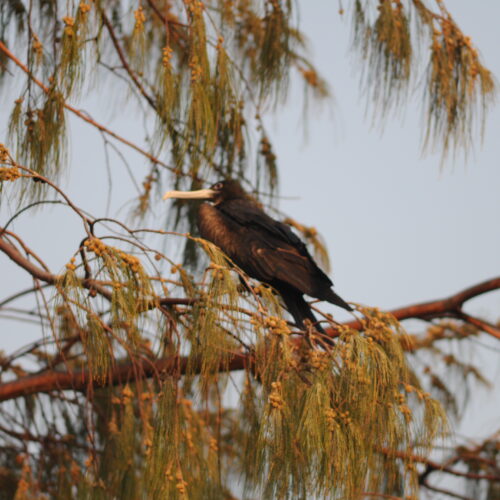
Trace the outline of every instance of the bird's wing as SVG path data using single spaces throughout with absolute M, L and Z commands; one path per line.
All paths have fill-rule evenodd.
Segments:
M 319 297 L 323 288 L 329 289 L 331 285 L 331 281 L 315 264 L 312 259 L 300 254 L 295 248 L 271 247 L 252 245 L 253 252 L 256 256 L 255 266 L 259 269 L 262 274 L 269 276 L 268 281 L 278 287 L 282 284 L 290 286 L 299 291 L 315 297 Z
M 303 293 L 320 298 L 333 286 L 331 281 L 316 264 L 310 255 L 305 245 L 291 230 L 288 226 L 271 218 L 257 207 L 252 204 L 235 202 L 228 206 L 218 208 L 226 216 L 245 228 L 245 239 L 248 243 L 248 250 L 251 256 L 248 262 L 241 262 L 242 268 L 258 279 L 273 284 L 282 284 L 290 286 Z
M 221 212 L 226 216 L 243 226 L 258 228 L 273 236 L 275 239 L 294 246 L 305 256 L 310 256 L 305 245 L 299 237 L 291 230 L 289 226 L 276 220 L 269 216 L 257 206 L 253 203 L 243 200 L 235 200 L 226 205 L 218 207 Z

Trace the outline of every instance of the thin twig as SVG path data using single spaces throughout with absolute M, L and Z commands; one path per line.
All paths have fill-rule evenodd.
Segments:
M 157 106 L 155 101 L 146 91 L 135 72 L 131 68 L 124 54 L 114 30 L 112 24 L 106 15 L 103 9 L 101 7 L 100 11 L 103 22 L 107 29 L 113 44 L 120 60 L 124 68 L 141 94 L 152 108 L 157 112 Z
M 471 498 L 463 496 L 449 490 L 438 488 L 429 484 L 426 482 L 424 482 L 423 485 L 426 488 L 437 493 L 439 493 L 461 500 L 475 500 Z

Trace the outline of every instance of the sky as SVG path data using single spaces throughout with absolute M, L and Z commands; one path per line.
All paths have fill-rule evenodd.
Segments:
M 301 84 L 293 84 L 287 105 L 264 118 L 278 157 L 280 181 L 279 209 L 303 223 L 315 226 L 325 239 L 330 253 L 335 290 L 346 300 L 387 309 L 444 297 L 499 274 L 500 254 L 500 140 L 500 109 L 497 105 L 490 110 L 483 143 L 478 140 L 473 154 L 441 164 L 439 154 L 422 154 L 420 144 L 422 120 L 418 89 L 402 117 L 388 117 L 383 132 L 373 125 L 359 84 L 360 66 L 350 50 L 351 27 L 348 15 L 338 16 L 338 2 L 329 0 L 300 0 L 300 28 L 308 35 L 311 58 L 332 89 L 333 98 L 330 102 L 311 106 L 309 115 L 304 113 Z M 98 215 L 105 212 L 108 184 L 98 180 L 105 167 L 99 134 L 70 117 L 71 169 L 64 184 L 65 189 L 76 204 Z M 61 270 L 82 238 L 79 222 L 66 211 L 55 208 L 45 220 L 33 215 L 18 222 L 14 228 L 44 259 L 55 272 Z M 500 4 L 497 0 L 448 0 L 447 4 L 459 25 L 480 50 L 483 60 L 496 76 L 500 75 L 500 61 L 498 57 Z M 496 429 L 500 407 L 500 401 L 493 392 L 479 391 L 474 397 L 458 433 L 484 437 Z M 140 142 L 144 134 L 133 112 L 126 116 L 112 113 L 108 101 L 98 92 L 77 105 L 89 110 L 92 116 Z M 490 378 L 500 384 L 498 344 L 483 335 L 471 354 L 478 360 Z M 27 325 L 21 329 L 13 322 L 1 321 L 4 338 L 1 348 L 8 352 L 15 347 L 34 339 L 37 330 Z M 492 293 L 467 305 L 469 311 L 492 321 L 499 319 L 500 293 Z M 0 299 L 8 294 L 13 280 L 30 283 L 0 254 L 0 264 L 5 271 L 0 286 Z M 134 195 L 128 182 L 114 180 L 112 208 L 122 207 Z M 144 162 L 133 153 L 126 153 L 131 166 L 140 170 L 139 179 L 145 176 Z M 117 179 L 126 175 L 118 158 L 112 155 L 111 168 Z M 6 143 L 4 116 L 0 116 L 0 142 Z M 8 207 L 0 205 L 0 225 L 9 217 Z M 423 325 L 413 322 L 411 332 L 422 331 Z M 338 319 L 347 319 L 343 312 L 332 309 Z M 126 206 L 117 215 L 125 217 Z

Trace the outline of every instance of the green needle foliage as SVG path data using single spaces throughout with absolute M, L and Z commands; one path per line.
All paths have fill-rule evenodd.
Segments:
M 463 340 L 478 333 L 460 323 L 435 324 L 420 345 L 392 316 L 371 308 L 357 306 L 358 328 L 337 324 L 330 315 L 321 315 L 329 337 L 311 327 L 299 332 L 285 320 L 280 299 L 270 287 L 253 282 L 215 246 L 191 235 L 195 233 L 196 205 L 178 201 L 169 215 L 170 228 L 186 233 L 160 231 L 157 219 L 152 230 L 134 229 L 114 218 L 95 219 L 75 206 L 58 185 L 67 167 L 67 120 L 70 113 L 99 130 L 107 143 L 132 148 L 146 159 L 145 179 L 136 201 L 135 220 L 148 221 L 163 187 L 197 189 L 219 178 L 237 178 L 247 187 L 274 194 L 278 180 L 277 160 L 261 115 L 285 102 L 291 73 L 296 70 L 313 96 L 324 99 L 328 88 L 306 56 L 303 36 L 294 23 L 295 2 L 288 0 L 5 0 L 0 3 L 0 91 L 15 95 L 10 115 L 8 148 L 0 144 L 0 179 L 2 199 L 19 208 L 8 223 L 33 207 L 42 210 L 49 197 L 60 198 L 81 223 L 82 241 L 59 274 L 53 274 L 12 232 L 0 228 L 1 241 L 22 249 L 30 259 L 11 258 L 36 278 L 32 316 L 36 316 L 42 339 L 18 354 L 0 357 L 3 381 L 26 381 L 29 375 L 47 377 L 37 390 L 32 377 L 25 390 L 0 412 L 0 498 L 158 499 L 303 498 L 361 499 L 367 491 L 415 500 L 419 493 L 419 457 L 427 457 L 448 432 L 445 410 L 458 415 L 459 402 L 443 380 L 429 368 L 422 373 L 412 368 L 410 352 L 426 348 L 463 378 L 485 382 L 479 370 L 436 348 L 435 341 L 450 338 Z M 400 106 L 415 80 L 419 61 L 428 58 L 425 89 L 428 123 L 425 142 L 446 151 L 469 146 L 475 116 L 481 124 L 495 88 L 470 39 L 464 36 L 441 1 L 436 12 L 423 1 L 356 0 L 352 6 L 355 46 L 360 55 L 370 101 L 385 113 Z M 137 112 L 151 128 L 145 146 L 122 137 L 74 106 L 98 85 L 102 92 L 118 95 L 118 113 Z M 287 219 L 304 236 L 324 266 L 329 258 L 315 229 Z M 431 45 L 416 58 L 415 45 L 424 40 Z M 178 264 L 179 248 L 184 248 L 184 261 Z

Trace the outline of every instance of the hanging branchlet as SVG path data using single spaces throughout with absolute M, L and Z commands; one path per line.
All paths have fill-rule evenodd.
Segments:
M 146 177 L 142 184 L 143 190 L 139 197 L 137 206 L 134 211 L 136 216 L 140 217 L 144 217 L 148 211 L 150 206 L 151 201 L 152 191 L 154 184 L 158 182 L 159 173 L 156 167 L 153 168 L 150 173 Z
M 212 381 L 212 377 L 217 376 L 222 367 L 230 358 L 226 355 L 237 348 L 233 339 L 226 334 L 237 327 L 238 315 L 225 314 L 226 307 L 229 312 L 237 310 L 239 295 L 236 282 L 232 275 L 227 257 L 214 245 L 205 240 L 197 239 L 196 242 L 200 244 L 209 257 L 211 262 L 208 272 L 208 283 L 200 300 L 193 309 L 187 335 L 191 343 L 191 360 L 202 359 L 202 370 L 203 376 L 200 380 L 204 390 Z
M 53 335 L 61 345 L 70 337 L 78 337 L 86 357 L 87 367 L 93 380 L 100 382 L 104 381 L 112 365 L 113 353 L 112 342 L 108 336 L 107 327 L 100 315 L 94 311 L 91 299 L 86 291 L 82 288 L 81 281 L 75 271 L 74 259 L 66 267 L 66 272 L 60 276 L 55 286 L 57 292 L 55 300 L 53 327 Z M 69 357 L 69 351 L 65 354 Z
M 154 423 L 152 427 L 150 452 L 146 459 L 144 490 L 149 497 L 182 498 L 192 497 L 219 498 L 223 496 L 224 486 L 220 484 L 217 465 L 218 440 L 214 436 L 214 430 L 217 426 L 209 412 L 203 411 L 196 402 L 186 397 L 182 388 L 168 379 L 162 386 L 151 415 Z M 173 441 L 166 440 L 164 436 L 175 436 Z
M 71 322 L 74 326 L 72 335 L 79 338 L 87 359 L 89 375 L 93 380 L 102 383 L 114 367 L 114 359 L 122 353 L 133 362 L 142 356 L 153 357 L 151 346 L 144 332 L 148 325 L 158 321 L 153 312 L 147 313 L 157 305 L 157 298 L 154 280 L 143 267 L 139 258 L 121 249 L 106 244 L 102 239 L 92 237 L 86 239 L 79 251 L 82 265 L 78 265 L 76 256 L 72 257 L 66 266 L 65 272 L 56 281 L 56 311 L 65 310 L 65 318 L 71 314 Z M 54 336 L 61 342 L 69 335 L 68 328 L 59 327 L 53 322 Z M 103 299 L 107 305 L 106 312 L 102 311 Z M 66 319 L 64 324 L 69 325 Z
M 82 345 L 85 350 L 88 361 L 88 368 L 94 379 L 98 382 L 102 382 L 106 380 L 113 363 L 113 354 L 112 343 L 106 331 L 105 325 L 99 316 L 92 312 L 87 312 L 86 332 L 82 337 Z
M 74 15 L 75 16 L 67 15 L 62 18 L 63 26 L 63 33 L 61 43 L 61 50 L 59 66 L 58 70 L 59 86 L 63 91 L 65 95 L 69 95 L 74 94 L 80 91 L 83 81 L 83 76 L 86 50 L 85 43 L 91 29 L 91 23 L 89 18 L 92 7 L 89 3 L 81 2 L 78 6 Z
M 367 310 L 363 333 L 350 329 L 343 331 L 334 347 L 328 351 L 312 349 L 305 355 L 294 349 L 285 348 L 286 341 L 269 339 L 266 347 L 256 351 L 256 369 L 268 402 L 262 407 L 258 402 L 260 397 L 253 391 L 245 391 L 243 396 L 246 400 L 252 393 L 256 399 L 250 404 L 245 402 L 242 417 L 248 426 L 245 457 L 245 471 L 250 471 L 249 487 L 261 488 L 264 496 L 272 498 L 285 498 L 298 495 L 300 491 L 313 491 L 319 495 L 333 494 L 339 497 L 355 498 L 358 487 L 368 476 L 371 491 L 382 491 L 381 477 L 389 490 L 396 485 L 401 474 L 408 475 L 404 494 L 415 494 L 418 484 L 417 469 L 405 466 L 402 470 L 398 460 L 387 461 L 377 450 L 383 447 L 396 450 L 408 450 L 417 442 L 425 448 L 430 447 L 434 439 L 446 430 L 446 421 L 441 407 L 424 391 L 414 386 L 406 364 L 399 337 L 403 334 L 393 318 L 373 310 Z M 267 464 L 265 486 L 261 479 L 263 458 Z M 368 462 L 362 466 L 358 459 L 361 448 Z M 369 474 L 368 469 L 385 471 L 379 476 Z M 369 419 L 375 408 L 379 419 Z M 279 462 L 284 466 L 275 468 L 271 465 Z M 259 437 L 257 443 L 253 437 L 257 431 Z
M 42 62 L 43 58 L 43 44 L 38 36 L 33 31 L 32 38 L 33 36 L 32 45 L 32 49 L 35 56 L 35 64 L 36 66 L 40 66 Z
M 169 127 L 174 127 L 174 124 L 178 118 L 181 91 L 179 78 L 172 62 L 174 55 L 173 48 L 169 45 L 162 47 L 162 54 L 161 65 L 159 65 L 158 78 L 158 86 L 159 92 L 157 97 L 158 113 L 163 124 L 158 126 L 164 127 L 166 122 Z M 160 136 L 163 137 L 167 131 L 163 130 Z
M 95 5 L 93 1 L 89 3 L 83 2 L 79 3 L 76 15 L 76 23 L 78 27 L 79 36 L 82 46 L 86 41 L 86 39 L 89 35 L 93 27 L 93 20 L 91 17 L 93 10 L 95 15 Z
M 15 164 L 7 148 L 2 144 L 0 144 L 0 183 L 6 181 L 14 181 L 23 176 L 19 169 Z
M 266 0 L 265 5 L 265 14 L 262 20 L 263 35 L 261 40 L 261 44 L 258 48 L 257 71 L 262 82 L 260 89 L 260 94 L 266 96 L 270 94 L 270 91 L 278 81 L 280 86 L 285 87 L 287 83 L 286 73 L 286 69 L 289 65 L 291 48 L 290 45 L 291 31 L 288 22 L 290 11 L 290 3 L 279 0 Z
M 368 92 L 370 100 L 374 102 L 384 113 L 396 107 L 400 102 L 403 92 L 407 90 L 409 81 L 412 62 L 412 46 L 410 35 L 408 13 L 401 0 L 379 0 L 377 8 L 377 14 L 374 21 L 370 21 L 369 6 L 360 0 L 356 0 L 354 11 L 354 46 L 359 52 L 367 64 L 363 76 L 364 85 Z
M 26 165 L 35 172 L 55 180 L 57 179 L 66 156 L 66 141 L 64 99 L 62 95 L 55 87 L 51 87 L 47 95 L 42 97 L 43 103 L 41 107 L 33 107 L 26 105 L 23 99 L 18 99 L 10 118 L 9 127 L 9 136 L 15 146 L 15 150 L 19 163 Z M 22 194 L 27 196 L 31 199 L 38 199 L 45 192 L 43 183 L 33 182 L 28 184 L 24 184 Z
M 312 65 L 308 64 L 303 65 L 299 64 L 298 66 L 298 70 L 302 76 L 304 81 L 306 85 L 306 90 L 312 90 L 313 95 L 318 98 L 327 98 L 330 94 L 329 88 L 327 83 L 320 75 L 317 71 Z
M 259 147 L 259 160 L 263 159 L 257 163 L 257 171 L 265 178 L 271 189 L 271 191 L 276 188 L 278 181 L 278 177 L 277 160 L 270 141 L 265 132 L 261 137 Z
M 156 297 L 151 282 L 138 257 L 111 246 L 106 245 L 102 240 L 94 237 L 86 240 L 84 246 L 88 252 L 94 253 L 103 266 L 100 273 L 106 281 L 111 281 L 113 287 L 112 298 L 112 324 L 118 327 L 125 326 L 125 332 L 135 340 L 136 322 L 138 316 Z
M 453 151 L 461 147 L 468 150 L 472 144 L 474 132 L 482 134 L 486 112 L 494 97 L 495 85 L 490 71 L 482 64 L 470 38 L 464 35 L 451 17 L 437 17 L 427 26 L 432 39 L 430 63 L 427 78 L 426 98 L 428 109 L 428 126 L 425 138 L 425 145 L 434 148 L 442 143 L 444 154 L 449 150 Z
M 243 168 L 246 157 L 246 138 L 247 132 L 246 121 L 244 117 L 243 102 L 232 102 L 226 112 L 225 116 L 220 117 L 224 126 L 219 127 L 218 136 L 218 144 L 220 144 L 220 149 L 218 153 L 222 170 L 227 178 L 236 178 L 240 176 Z
M 133 13 L 134 17 L 134 26 L 129 46 L 129 54 L 132 61 L 134 61 L 135 67 L 138 72 L 142 73 L 144 69 L 146 54 L 146 31 L 145 26 L 147 19 L 144 9 L 140 2 L 137 8 Z
M 439 346 L 444 343 L 453 344 L 459 342 L 465 342 L 473 346 L 474 338 L 478 335 L 478 331 L 474 326 L 454 320 L 443 320 L 433 323 L 428 327 L 419 344 L 419 352 L 425 351 L 427 356 L 432 359 L 434 363 L 426 363 L 421 376 L 422 383 L 435 398 L 440 401 L 444 408 L 455 418 L 459 418 L 466 407 L 473 387 L 482 386 L 486 388 L 490 386 L 490 383 L 479 367 L 461 359 L 461 356 L 455 355 Z M 443 369 L 447 375 L 445 379 L 442 375 Z
M 196 143 L 200 144 L 201 150 L 211 154 L 215 145 L 217 130 L 215 109 L 213 99 L 213 92 L 214 88 L 211 84 L 212 76 L 208 51 L 206 28 L 204 14 L 204 3 L 196 0 L 186 2 L 186 8 L 189 21 L 189 36 L 191 51 L 189 59 L 190 77 L 190 102 L 187 111 L 187 126 L 194 136 Z
M 423 90 L 426 106 L 427 126 L 423 139 L 423 148 L 440 148 L 444 159 L 448 152 L 467 151 L 471 149 L 475 135 L 481 136 L 487 111 L 494 98 L 495 84 L 491 73 L 483 64 L 469 37 L 465 36 L 446 9 L 438 2 L 440 9 L 438 13 L 428 8 L 423 0 L 378 0 L 377 13 L 373 18 L 372 2 L 356 0 L 354 7 L 354 46 L 367 64 L 363 70 L 362 79 L 370 101 L 375 103 L 376 112 L 381 110 L 380 116 L 384 117 L 388 111 L 398 111 L 403 98 L 407 98 L 412 84 L 420 84 L 420 75 L 414 78 L 418 65 L 414 69 L 413 47 L 428 40 L 430 45 L 425 86 Z M 414 20 L 418 36 L 412 37 L 410 31 L 411 26 L 410 19 Z
M 63 87 L 67 93 L 70 93 L 73 85 L 78 76 L 81 60 L 77 32 L 79 27 L 75 25 L 75 17 L 66 16 L 62 18 L 64 25 L 62 43 L 61 59 L 60 64 L 60 79 Z

